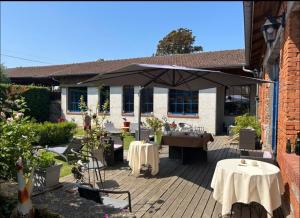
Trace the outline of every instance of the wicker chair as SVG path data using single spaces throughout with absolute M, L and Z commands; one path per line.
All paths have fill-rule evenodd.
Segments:
M 252 129 L 248 129 L 244 128 L 245 129 L 241 129 L 239 133 L 239 149 L 242 150 L 255 150 L 256 146 L 256 131 Z

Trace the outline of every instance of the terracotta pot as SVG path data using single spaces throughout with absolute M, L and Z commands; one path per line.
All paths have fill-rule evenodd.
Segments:
M 130 122 L 126 121 L 124 121 L 123 124 L 124 127 L 129 127 L 130 126 Z

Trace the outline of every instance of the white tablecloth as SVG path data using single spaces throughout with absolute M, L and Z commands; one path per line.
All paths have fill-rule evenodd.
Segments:
M 134 141 L 130 143 L 130 144 L 128 152 L 127 159 L 132 170 L 132 172 L 135 176 L 139 176 L 141 167 L 143 164 L 147 165 L 151 165 L 151 173 L 152 175 L 156 175 L 159 171 L 159 156 L 158 145 L 147 143 L 143 143 L 140 141 Z
M 268 216 L 272 216 L 274 210 L 281 206 L 281 195 L 284 191 L 279 168 L 271 164 L 259 161 L 257 161 L 258 166 L 252 166 L 251 164 L 253 160 L 245 159 L 246 163 L 245 165 L 241 165 L 241 159 L 226 159 L 218 162 L 212 179 L 211 186 L 214 190 L 213 195 L 214 199 L 222 204 L 222 215 L 230 213 L 232 205 L 237 202 L 248 204 L 251 202 L 256 202 L 262 205 L 268 213 Z

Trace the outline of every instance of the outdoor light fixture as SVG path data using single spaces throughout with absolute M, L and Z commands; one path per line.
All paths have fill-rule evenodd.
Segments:
M 277 33 L 280 26 L 281 24 L 284 28 L 285 22 L 285 13 L 281 14 L 283 15 L 277 17 L 269 16 L 267 18 L 263 26 L 262 25 L 262 30 L 264 38 L 266 42 L 267 43 L 271 46 L 273 41 L 276 39 Z

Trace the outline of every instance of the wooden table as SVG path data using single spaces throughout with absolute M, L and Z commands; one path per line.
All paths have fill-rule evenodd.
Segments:
M 211 134 L 209 133 L 204 133 L 197 136 L 191 136 L 187 134 L 182 133 L 182 135 L 168 135 L 162 136 L 161 143 L 161 145 L 168 145 L 169 147 L 169 158 L 174 159 L 179 159 L 183 162 L 181 163 L 184 164 L 190 161 L 195 160 L 203 159 L 206 160 L 207 158 L 207 144 L 209 141 L 213 142 L 214 140 Z

